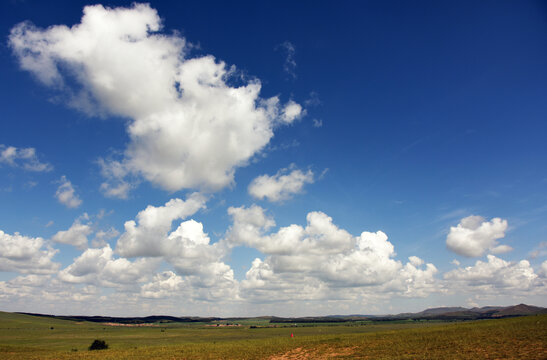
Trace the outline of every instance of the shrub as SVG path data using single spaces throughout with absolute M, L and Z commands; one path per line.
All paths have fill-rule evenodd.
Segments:
M 99 350 L 108 349 L 108 344 L 103 340 L 101 340 L 95 339 L 91 345 L 90 344 L 89 350 Z

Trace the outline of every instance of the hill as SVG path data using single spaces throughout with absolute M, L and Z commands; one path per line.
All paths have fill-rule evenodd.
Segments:
M 98 316 L 82 316 L 78 315 L 68 316 L 61 316 L 31 313 L 19 313 L 26 315 L 38 317 L 52 318 L 61 320 L 82 321 L 101 323 L 138 324 L 165 323 L 205 323 L 232 322 L 237 323 L 243 321 L 247 323 L 254 321 L 262 323 L 266 322 L 283 324 L 292 323 L 334 323 L 364 321 L 371 321 L 376 322 L 404 320 L 468 320 L 500 318 L 541 314 L 547 314 L 547 308 L 521 304 L 512 306 L 503 307 L 497 306 L 488 306 L 479 308 L 447 307 L 430 308 L 417 313 L 404 313 L 393 315 L 335 315 L 311 317 L 279 317 L 273 316 L 251 317 L 233 317 L 229 318 L 211 317 L 179 317 L 158 315 L 143 317 L 120 317 Z

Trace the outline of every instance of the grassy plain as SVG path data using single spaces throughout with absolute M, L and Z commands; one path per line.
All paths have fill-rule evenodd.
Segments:
M 471 359 L 475 358 L 506 359 L 547 359 L 547 315 L 505 319 L 450 323 L 426 322 L 374 323 L 348 323 L 342 324 L 268 328 L 250 328 L 251 322 L 239 327 L 213 327 L 202 324 L 158 324 L 152 327 L 119 327 L 87 322 L 78 323 L 71 321 L 0 312 L 0 359 L 246 359 L 355 359 Z M 109 350 L 87 351 L 88 347 L 94 339 L 103 339 L 110 345 Z M 264 326 L 264 322 L 255 324 Z

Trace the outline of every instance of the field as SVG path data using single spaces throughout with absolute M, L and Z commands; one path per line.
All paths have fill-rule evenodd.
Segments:
M 508 359 L 547 359 L 547 315 L 467 322 L 446 323 L 430 322 L 357 323 L 306 325 L 279 327 L 263 327 L 265 322 L 253 324 L 249 322 L 239 327 L 173 324 L 156 324 L 152 326 L 134 327 L 110 326 L 96 323 L 71 321 L 0 312 L 0 359 L 148 359 L 152 358 L 173 359 L 350 359 L 467 359 L 471 358 Z M 108 344 L 110 349 L 97 351 L 86 350 L 94 339 L 104 339 Z

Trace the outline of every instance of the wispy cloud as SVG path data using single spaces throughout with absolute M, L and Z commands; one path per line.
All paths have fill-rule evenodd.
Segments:
M 36 154 L 36 150 L 33 148 L 19 148 L 2 144 L 0 144 L 0 164 L 4 164 L 13 167 L 21 168 L 28 171 L 39 172 L 47 172 L 52 170 L 53 168 L 51 164 L 44 162 L 40 162 Z
M 290 41 L 286 41 L 276 46 L 276 50 L 281 49 L 285 54 L 285 60 L 283 65 L 283 69 L 286 74 L 292 79 L 296 79 L 297 75 L 296 74 L 296 69 L 297 65 L 295 59 L 295 54 L 296 50 L 294 45 Z

